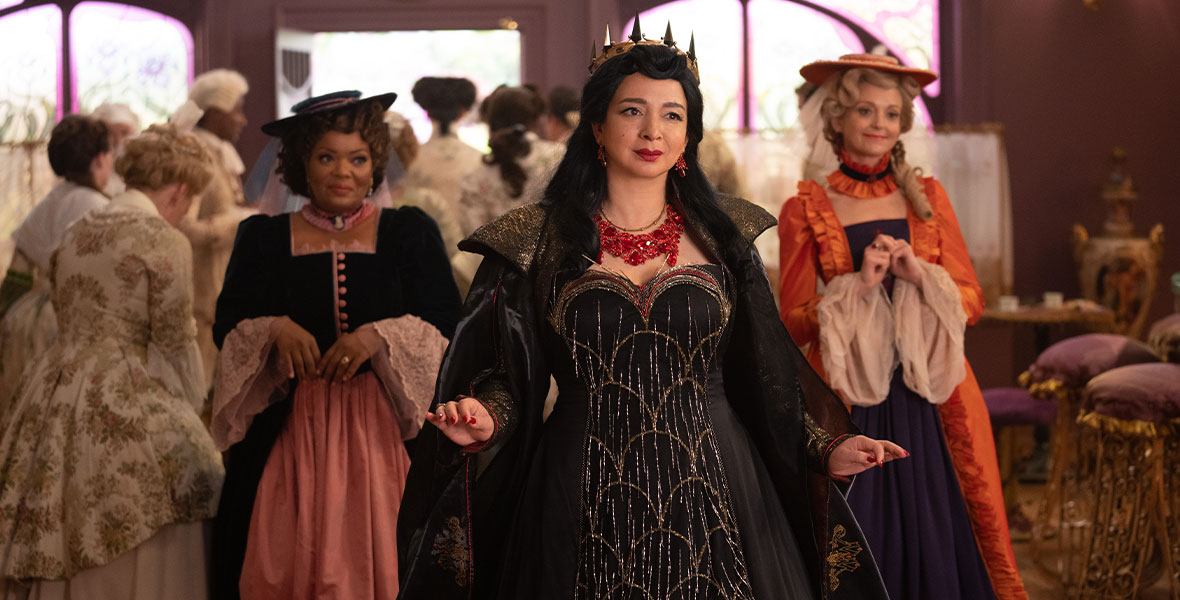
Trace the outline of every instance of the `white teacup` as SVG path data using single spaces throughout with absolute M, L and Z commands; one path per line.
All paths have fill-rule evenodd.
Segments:
M 1047 291 L 1043 293 L 1043 306 L 1048 309 L 1054 309 L 1063 307 L 1064 297 L 1063 292 Z
M 1019 308 L 1019 299 L 1017 296 L 1009 295 L 1003 295 L 998 298 L 998 310 L 1004 312 L 1016 312 Z

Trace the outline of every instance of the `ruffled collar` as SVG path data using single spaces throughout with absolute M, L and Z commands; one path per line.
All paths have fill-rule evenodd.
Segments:
M 838 169 L 827 176 L 827 182 L 832 190 L 850 197 L 864 199 L 882 197 L 896 191 L 898 187 L 889 168 L 890 164 L 890 155 L 886 153 L 876 165 L 869 166 L 853 162 L 845 151 L 840 151 L 840 157 L 841 161 Z

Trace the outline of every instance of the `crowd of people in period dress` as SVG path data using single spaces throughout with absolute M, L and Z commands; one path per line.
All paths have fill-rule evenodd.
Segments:
M 15 254 L 0 291 L 0 599 L 504 598 L 1026 598 L 1013 560 L 986 411 L 963 351 L 963 331 L 982 311 L 981 293 L 945 189 L 909 165 L 899 136 L 914 126 L 913 99 L 938 75 L 877 55 L 849 55 L 803 66 L 833 170 L 802 182 L 780 209 L 780 280 L 769 283 L 752 241 L 776 220 L 742 198 L 744 185 L 722 137 L 704 130 L 696 50 L 679 48 L 669 33 L 662 41 L 633 36 L 603 47 L 582 90 L 504 85 L 488 91 L 461 77 L 423 77 L 409 95 L 429 116 L 431 131 L 423 144 L 394 103 L 397 95 L 344 91 L 308 98 L 260 129 L 273 140 L 250 171 L 237 151 L 250 87 L 242 74 L 222 68 L 199 75 L 169 122 L 145 127 L 127 106 L 110 102 L 88 115 L 67 115 L 53 129 L 46 151 L 59 182 L 14 231 Z M 487 151 L 468 145 L 458 133 L 476 122 L 487 124 Z

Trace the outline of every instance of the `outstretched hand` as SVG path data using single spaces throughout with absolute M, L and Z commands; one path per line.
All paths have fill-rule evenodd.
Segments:
M 858 435 L 845 440 L 833 449 L 828 459 L 828 467 L 829 475 L 836 477 L 846 477 L 858 474 L 872 467 L 881 465 L 895 459 L 909 457 L 910 453 L 899 446 L 887 440 L 875 440 L 862 435 Z
M 426 413 L 427 420 L 434 424 L 448 438 L 457 445 L 465 447 L 485 442 L 490 439 L 495 430 L 495 425 L 485 406 L 474 397 L 462 396 L 455 401 L 443 403 L 436 407 L 435 411 Z

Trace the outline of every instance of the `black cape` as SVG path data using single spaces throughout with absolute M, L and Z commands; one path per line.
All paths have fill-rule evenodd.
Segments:
M 472 395 L 494 373 L 503 378 L 511 403 L 512 432 L 497 442 L 494 458 L 465 453 L 428 422 L 420 433 L 397 523 L 402 599 L 495 599 L 501 578 L 528 572 L 525 568 L 506 573 L 503 546 L 517 516 L 515 509 L 541 434 L 543 406 L 550 384 L 541 332 L 546 323 L 541 291 L 549 286 L 564 252 L 544 206 L 535 203 L 515 210 L 475 232 L 459 246 L 485 257 L 476 275 L 438 379 L 436 402 L 448 401 L 460 394 Z M 842 402 L 808 364 L 779 319 L 767 277 L 752 240 L 776 222 L 768 212 L 742 199 L 720 198 L 723 207 L 737 226 L 748 249 L 737 264 L 726 264 L 737 282 L 732 337 L 723 360 L 726 394 L 766 464 L 809 571 L 815 598 L 887 598 L 884 586 L 861 533 L 843 497 L 846 485 L 833 483 L 807 458 L 804 410 L 829 434 L 857 433 Z M 689 221 L 688 226 L 720 257 L 705 225 Z

